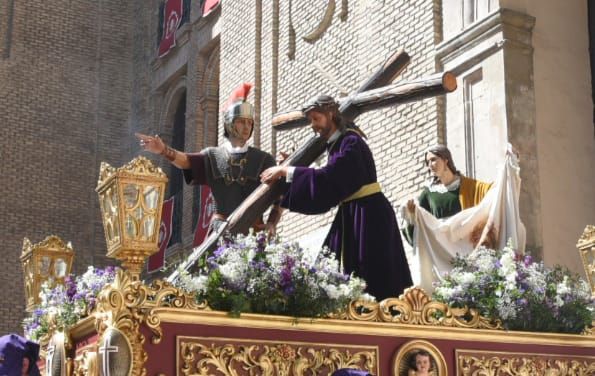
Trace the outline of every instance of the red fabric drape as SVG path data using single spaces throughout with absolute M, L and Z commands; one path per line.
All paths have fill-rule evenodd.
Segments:
M 159 47 L 159 57 L 165 56 L 176 44 L 175 38 L 175 34 L 181 22 L 183 14 L 183 0 L 167 0 L 164 7 L 163 28 L 163 35 Z
M 162 210 L 161 223 L 159 230 L 159 251 L 149 257 L 147 264 L 147 272 L 152 273 L 161 269 L 165 264 L 165 251 L 172 235 L 172 226 L 174 202 L 174 196 L 169 199 L 164 201 Z
M 214 199 L 212 195 L 209 187 L 205 185 L 200 185 L 200 198 L 199 215 L 195 231 L 193 242 L 193 248 L 199 245 L 203 242 L 207 235 L 211 218 L 214 212 Z
M 203 7 L 202 11 L 203 17 L 205 16 L 212 11 L 212 10 L 216 8 L 216 7 L 220 2 L 220 0 L 206 0 L 203 5 Z

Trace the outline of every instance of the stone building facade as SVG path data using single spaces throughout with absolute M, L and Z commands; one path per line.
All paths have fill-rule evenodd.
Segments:
M 587 15 L 585 2 L 560 2 L 553 0 L 332 0 L 320 2 L 301 0 L 225 0 L 207 16 L 202 14 L 202 0 L 184 1 L 190 13 L 177 32 L 177 46 L 164 58 L 156 58 L 161 0 L 66 2 L 0 0 L 0 122 L 9 135 L 0 139 L 3 183 L 0 198 L 0 228 L 4 229 L 7 255 L 0 263 L 4 272 L 2 298 L 16 299 L 15 306 L 0 306 L 0 332 L 18 329 L 24 299 L 11 293 L 23 289 L 18 257 L 24 235 L 37 242 L 50 233 L 74 242 L 77 272 L 90 264 L 103 265 L 105 245 L 94 189 L 100 161 L 121 165 L 140 153 L 133 132 L 158 133 L 176 148 L 194 152 L 223 141 L 220 109 L 239 82 L 250 81 L 256 85 L 249 99 L 254 104 L 257 119 L 253 143 L 272 154 L 293 149 L 311 135 L 310 129 L 274 132 L 270 124 L 274 113 L 298 108 L 313 95 L 325 92 L 338 97 L 352 92 L 400 47 L 409 53 L 412 62 L 396 81 L 416 80 L 446 69 L 457 73 L 459 89 L 451 94 L 364 114 L 356 120 L 365 132 L 376 161 L 379 182 L 395 208 L 407 198 L 416 196 L 427 177 L 421 155 L 428 145 L 444 141 L 453 151 L 460 171 L 490 181 L 507 139 L 521 152 L 522 199 L 520 213 L 528 229 L 528 247 L 549 264 L 562 263 L 579 272 L 582 268 L 574 244 L 586 224 L 595 222 L 595 174 L 590 173 L 595 155 Z M 197 188 L 183 185 L 179 172 L 157 158 L 170 177 L 169 195 L 176 195 L 176 234 L 167 251 L 170 266 L 186 256 L 191 247 L 200 195 Z M 301 238 L 318 233 L 333 218 L 333 212 L 316 217 L 285 213 L 278 231 L 286 238 Z

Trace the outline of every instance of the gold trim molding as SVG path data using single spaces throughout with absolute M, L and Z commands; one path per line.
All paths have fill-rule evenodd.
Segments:
M 500 321 L 493 322 L 488 318 L 481 316 L 477 310 L 466 308 L 452 308 L 444 303 L 433 301 L 423 289 L 418 287 L 408 288 L 399 298 L 388 298 L 379 303 L 373 302 L 354 301 L 350 305 L 345 318 L 349 320 L 389 322 L 407 324 L 453 327 L 472 329 L 486 329 L 499 330 L 503 329 Z
M 583 356 L 503 352 L 480 351 L 472 350 L 456 350 L 455 355 L 457 363 L 457 367 L 456 374 L 464 376 L 479 375 L 500 375 L 523 376 L 543 375 L 554 376 L 587 376 L 595 374 L 595 357 Z
M 330 374 L 339 368 L 354 368 L 367 371 L 374 374 L 378 374 L 378 365 L 379 349 L 374 346 L 363 346 L 335 344 L 319 344 L 300 342 L 265 341 L 260 339 L 246 340 L 210 337 L 177 337 L 177 367 L 179 374 L 185 375 L 208 374 L 219 374 L 227 376 L 233 376 L 241 374 L 260 375 L 287 375 Z

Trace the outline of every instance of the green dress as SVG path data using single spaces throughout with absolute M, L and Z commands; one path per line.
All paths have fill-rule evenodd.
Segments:
M 456 214 L 462 210 L 476 205 L 480 202 L 491 187 L 493 183 L 486 183 L 460 175 L 459 180 L 459 184 L 454 185 L 450 190 L 445 187 L 441 189 L 432 189 L 428 186 L 425 187 L 419 197 L 419 205 L 425 209 L 438 219 L 447 218 Z M 401 231 L 408 242 L 413 246 L 413 234 L 414 226 L 410 224 Z
M 427 187 L 424 188 L 418 199 L 419 205 L 425 209 L 437 218 L 447 218 L 461 211 L 461 205 L 459 196 L 460 190 L 460 186 L 457 186 L 455 189 L 444 192 L 432 191 Z M 409 224 L 402 232 L 409 244 L 413 245 L 413 234 L 414 228 L 413 224 Z

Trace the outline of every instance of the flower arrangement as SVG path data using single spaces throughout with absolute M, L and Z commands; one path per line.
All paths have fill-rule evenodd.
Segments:
M 105 285 L 115 281 L 116 268 L 110 266 L 104 269 L 100 269 L 89 266 L 88 270 L 82 275 L 78 277 L 70 276 L 66 277 L 64 285 L 54 285 L 53 281 L 48 281 L 42 285 L 40 295 L 41 301 L 39 305 L 23 323 L 26 336 L 30 339 L 38 341 L 49 333 L 51 325 L 55 325 L 58 330 L 62 330 L 67 327 L 72 325 L 88 315 L 94 309 L 98 294 Z
M 586 281 L 563 267 L 547 268 L 540 262 L 534 262 L 531 257 L 517 254 L 511 247 L 507 246 L 501 252 L 485 248 L 479 248 L 467 256 L 457 256 L 453 261 L 453 270 L 445 275 L 435 286 L 434 299 L 448 304 L 453 307 L 467 307 L 477 309 L 483 316 L 501 320 L 505 329 L 516 330 L 546 332 L 579 333 L 591 324 L 594 317 L 594 302 L 591 298 L 590 289 Z
M 281 242 L 277 238 L 268 242 L 264 233 L 250 234 L 246 236 L 239 235 L 231 239 L 225 239 L 214 253 L 205 260 L 198 275 L 194 276 L 182 271 L 177 285 L 181 288 L 195 294 L 198 301 L 206 300 L 212 309 L 228 311 L 233 315 L 247 312 L 286 315 L 297 317 L 322 317 L 344 310 L 352 299 L 374 299 L 363 293 L 366 284 L 362 279 L 340 273 L 338 263 L 333 254 L 326 248 L 315 254 L 308 253 L 296 243 Z

